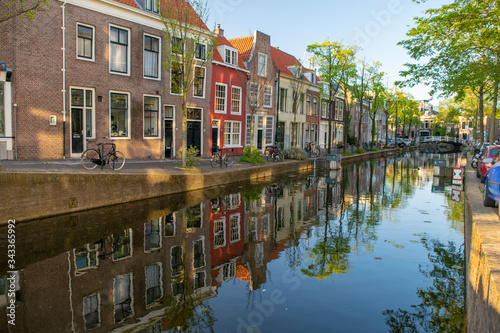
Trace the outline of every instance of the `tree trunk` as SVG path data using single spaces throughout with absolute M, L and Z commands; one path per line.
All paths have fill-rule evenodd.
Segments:
M 479 116 L 479 123 L 480 139 L 480 143 L 483 144 L 484 142 L 484 86 L 482 83 L 479 89 Z
M 362 124 L 363 108 L 363 104 L 361 99 L 360 108 L 360 109 L 358 121 L 358 148 L 362 147 L 361 146 L 361 132 Z
M 489 142 L 492 146 L 495 140 L 495 134 L 497 126 L 496 123 L 497 104 L 498 100 L 499 84 L 500 83 L 495 80 L 494 85 L 493 97 L 492 114 L 492 120 L 490 128 L 489 137 Z

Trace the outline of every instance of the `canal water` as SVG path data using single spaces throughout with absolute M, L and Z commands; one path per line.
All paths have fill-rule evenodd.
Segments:
M 21 224 L 16 227 L 17 269 L 15 326 L 7 326 L 6 315 L 1 315 L 1 332 L 243 332 L 464 332 L 464 213 L 459 191 L 442 178 L 433 177 L 433 158 L 447 158 L 452 166 L 458 159 L 454 156 L 408 154 L 346 166 L 341 170 L 304 176 L 287 175 L 280 181 L 240 184 L 156 199 Z M 7 313 L 9 277 L 4 269 L 0 283 L 0 310 Z M 6 253 L 5 237 L 0 248 Z

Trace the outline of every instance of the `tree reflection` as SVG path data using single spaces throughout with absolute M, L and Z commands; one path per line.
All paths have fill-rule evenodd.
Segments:
M 411 311 L 401 309 L 395 310 L 387 310 L 383 312 L 391 332 L 444 332 L 448 333 L 464 331 L 464 259 L 463 246 L 457 247 L 452 241 L 445 245 L 435 239 L 430 239 L 424 236 L 421 241 L 424 246 L 429 252 L 428 256 L 430 263 L 426 267 L 420 266 L 419 271 L 427 278 L 432 279 L 432 286 L 422 289 L 417 289 L 417 294 L 421 301 L 419 305 L 412 305 Z

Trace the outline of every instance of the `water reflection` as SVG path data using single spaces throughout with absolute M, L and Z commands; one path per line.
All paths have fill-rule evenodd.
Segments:
M 147 212 L 148 217 L 114 230 L 98 240 L 74 246 L 71 250 L 27 264 L 21 271 L 17 302 L 17 317 L 22 318 L 11 331 L 22 332 L 40 328 L 47 332 L 63 330 L 70 332 L 97 331 L 161 332 L 178 331 L 194 332 L 217 331 L 235 331 L 240 323 L 229 313 L 216 312 L 217 299 L 228 303 L 233 309 L 239 308 L 232 297 L 220 292 L 245 285 L 248 312 L 263 305 L 265 290 L 279 285 L 279 271 L 272 267 L 282 263 L 291 274 L 312 285 L 316 281 L 338 279 L 342 276 L 357 275 L 353 265 L 362 256 L 370 256 L 377 261 L 386 260 L 376 251 L 387 246 L 397 251 L 405 248 L 404 239 L 394 239 L 383 232 L 384 226 L 400 222 L 401 215 L 417 192 L 432 180 L 432 155 L 407 155 L 357 164 L 324 174 L 312 174 L 306 178 L 290 177 L 291 181 L 252 188 L 240 193 L 228 193 L 173 211 L 154 209 Z M 432 286 L 415 286 L 422 303 L 409 309 L 383 311 L 386 323 L 392 331 L 427 332 L 426 322 L 441 323 L 451 329 L 463 324 L 463 288 L 463 271 L 456 270 L 463 265 L 462 249 L 453 243 L 445 246 L 430 235 L 422 234 L 419 240 L 429 254 L 430 266 L 420 265 L 420 273 L 435 281 Z M 298 319 L 276 307 L 271 314 L 274 319 L 266 321 L 263 315 L 252 323 L 250 314 L 244 325 L 266 331 L 278 331 Z M 463 210 L 448 199 L 446 217 L 456 231 L 463 230 Z M 336 303 L 327 291 L 321 301 L 321 289 L 313 289 L 318 298 L 315 304 L 308 304 L 321 317 L 325 302 Z M 366 321 L 374 328 L 383 318 Z M 336 310 L 342 321 L 345 308 Z M 362 326 L 348 331 L 365 331 Z M 75 242 L 66 240 L 61 248 Z M 457 157 L 449 155 L 453 164 Z M 423 216 L 426 207 L 419 207 Z M 106 224 L 106 215 L 99 222 Z

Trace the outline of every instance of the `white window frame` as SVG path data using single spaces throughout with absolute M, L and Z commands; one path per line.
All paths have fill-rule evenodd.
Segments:
M 207 264 L 205 248 L 205 240 L 204 236 L 201 236 L 197 239 L 193 240 L 192 244 L 193 262 L 193 269 L 200 269 L 206 266 Z M 202 245 L 204 261 L 204 265 L 203 265 L 199 267 L 194 267 L 194 261 L 195 247 L 195 243 L 199 241 L 201 241 Z
M 257 90 L 256 95 L 257 93 L 255 104 L 252 105 L 259 107 L 260 97 L 260 84 L 255 82 L 250 82 L 250 92 L 249 90 L 250 97 L 250 101 L 251 105 L 254 101 L 252 99 L 252 87 L 257 87 Z
M 131 93 L 129 92 L 110 90 L 109 93 L 109 130 L 109 138 L 111 138 L 114 140 L 122 140 L 131 139 L 131 104 Z M 111 131 L 111 94 L 118 94 L 127 95 L 127 136 L 112 136 Z
M 145 3 L 145 7 L 146 11 L 149 11 L 155 13 L 159 13 L 159 9 L 156 0 L 146 0 Z M 151 8 L 148 8 L 148 1 L 151 6 Z
M 241 143 L 242 133 L 242 122 L 240 121 L 226 120 L 224 123 L 223 148 L 230 147 L 242 147 Z M 233 135 L 235 135 L 234 131 L 233 130 L 233 124 L 236 123 L 240 124 L 239 128 L 239 137 L 238 142 L 234 142 Z M 231 125 L 231 130 L 229 134 L 229 144 L 226 144 L 225 140 L 226 134 L 227 136 L 226 129 L 226 123 L 230 123 Z
M 242 105 L 242 88 L 237 86 L 232 86 L 231 89 L 231 104 L 230 113 L 233 114 L 237 115 L 241 115 Z M 239 98 L 238 100 L 234 99 L 233 98 L 233 89 L 235 89 L 239 90 Z M 238 103 L 238 110 L 237 112 L 233 112 L 233 102 L 234 102 L 237 101 Z
M 215 87 L 214 109 L 214 112 L 217 113 L 226 114 L 227 112 L 227 89 L 228 85 L 223 83 L 216 82 Z M 217 95 L 218 89 L 216 89 L 220 86 L 220 87 L 224 87 L 224 97 L 219 97 Z M 218 99 L 222 99 L 223 98 L 223 104 L 222 102 L 223 108 L 223 110 L 217 110 L 218 103 L 217 102 Z
M 76 58 L 80 60 L 95 62 L 95 28 L 94 26 L 78 22 L 76 24 Z M 83 57 L 78 55 L 79 50 L 78 39 L 79 41 L 78 32 L 78 26 L 82 26 L 84 27 L 91 28 L 92 30 L 92 40 L 91 44 L 92 50 L 92 54 L 91 58 L 89 58 Z
M 143 78 L 146 79 L 154 80 L 159 81 L 161 80 L 161 58 L 162 60 L 161 50 L 162 46 L 161 45 L 161 38 L 157 36 L 150 34 L 146 34 L 146 32 L 143 36 Z M 158 77 L 146 76 L 145 73 L 145 67 L 144 69 L 145 63 L 145 51 L 146 53 L 145 46 L 145 37 L 149 37 L 158 39 L 158 52 L 157 57 L 158 55 L 158 60 L 157 69 Z
M 241 217 L 240 213 L 236 213 L 238 214 L 234 214 L 230 215 L 229 220 L 229 235 L 230 243 L 233 243 L 241 240 Z M 237 229 L 237 238 L 234 238 L 233 240 L 233 230 L 231 227 L 231 223 L 234 217 L 235 220 L 236 218 L 237 223 L 236 224 L 237 228 L 235 230 Z
M 267 67 L 268 63 L 267 54 L 261 53 L 259 51 L 258 56 L 258 69 L 257 67 L 258 76 L 263 77 L 267 77 Z M 263 69 L 263 73 L 261 70 L 261 59 L 264 59 L 264 63 L 262 69 Z
M 109 27 L 108 41 L 109 53 L 109 73 L 112 74 L 126 76 L 130 76 L 131 60 L 131 30 L 128 28 L 112 24 L 110 24 Z M 127 32 L 127 70 L 126 72 L 122 72 L 112 71 L 111 68 L 111 58 L 112 53 L 111 42 L 111 28 L 115 28 L 128 31 Z
M 144 296 L 146 308 L 148 309 L 157 305 L 160 303 L 164 293 L 163 286 L 163 263 L 161 262 L 157 262 L 151 264 L 144 267 L 145 285 L 144 292 L 145 292 Z M 148 304 L 147 301 L 147 290 L 148 292 L 147 283 L 147 269 L 148 267 L 152 267 L 154 266 L 158 266 L 159 268 L 159 274 L 158 278 L 159 282 L 159 286 L 161 293 L 159 299 L 155 300 L 152 302 Z
M 207 71 L 206 67 L 202 66 L 194 66 L 194 70 L 196 71 L 196 68 L 202 68 L 204 71 L 203 88 L 203 92 L 202 96 L 199 96 L 195 95 L 195 91 L 194 87 L 195 83 L 193 81 L 193 97 L 196 98 L 203 99 L 205 98 L 206 90 L 206 79 Z M 196 81 L 196 76 L 195 79 Z
M 157 95 L 144 94 L 143 97 L 143 131 L 142 129 L 143 134 L 143 138 L 148 140 L 153 139 L 161 139 L 162 137 L 161 128 L 161 124 L 160 120 L 162 117 L 162 111 L 161 106 L 162 108 L 161 100 L 161 96 Z M 156 136 L 145 136 L 144 134 L 144 130 L 145 108 L 145 97 L 153 97 L 158 99 L 158 108 L 157 121 L 158 135 Z
M 69 92 L 70 108 L 70 110 L 73 106 L 71 102 L 71 91 L 72 89 L 83 90 L 84 92 L 84 106 L 74 106 L 75 108 L 81 108 L 83 109 L 83 113 L 82 117 L 84 118 L 83 126 L 84 128 L 83 129 L 85 133 L 85 139 L 95 139 L 96 137 L 96 112 L 95 101 L 96 103 L 95 89 L 93 88 L 84 87 L 76 86 L 70 86 Z M 91 127 L 91 136 L 87 136 L 86 133 L 86 109 L 91 109 L 92 116 Z M 92 91 L 92 107 L 87 107 L 85 103 L 85 91 L 87 90 Z
M 237 67 L 238 65 L 238 50 L 234 48 L 226 46 L 224 48 L 224 55 L 223 53 L 224 59 L 224 63 Z M 229 55 L 229 61 L 227 61 L 228 55 Z
M 269 85 L 265 85 L 264 88 L 264 104 L 263 106 L 267 108 L 272 108 L 272 97 L 273 87 Z M 266 97 L 270 98 L 269 99 L 269 104 L 266 104 Z
M 214 249 L 227 246 L 226 245 L 226 222 L 225 217 L 223 217 L 214 221 Z M 222 230 L 221 228 L 223 243 L 221 244 L 219 244 L 215 241 L 217 240 L 218 242 L 219 233 L 216 229 L 216 227 L 218 224 L 222 224 Z
M 130 306 L 131 310 L 131 314 L 128 316 L 117 322 L 113 313 L 113 320 L 114 324 L 116 324 L 124 322 L 127 318 L 130 318 L 134 317 L 135 313 L 134 306 L 134 288 L 133 290 L 134 283 L 133 274 L 131 271 L 130 273 L 119 275 L 114 278 L 113 283 L 113 312 L 116 307 L 117 303 L 116 303 L 114 286 L 115 282 L 117 279 L 121 279 L 127 276 L 129 276 L 129 287 L 128 294 L 131 300 Z
M 90 330 L 101 326 L 102 322 L 101 313 L 101 297 L 100 292 L 95 292 L 91 294 L 84 297 L 83 296 L 82 315 L 84 319 L 84 326 L 85 330 Z M 90 297 L 94 297 L 92 296 L 96 295 L 97 301 L 97 305 L 98 321 L 97 325 L 94 327 L 87 329 L 85 325 L 86 324 L 85 317 L 85 315 L 88 313 L 85 313 L 85 299 Z
M 200 58 L 196 56 L 198 55 L 195 53 L 195 59 L 201 61 L 205 61 L 207 57 L 207 45 L 206 43 L 198 42 L 200 41 L 196 42 L 196 44 L 203 45 L 204 47 L 204 58 Z M 195 52 L 196 50 L 196 45 L 195 47 Z

